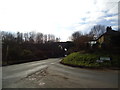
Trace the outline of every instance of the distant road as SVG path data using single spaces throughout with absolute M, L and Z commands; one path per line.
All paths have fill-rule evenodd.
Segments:
M 3 88 L 117 88 L 118 86 L 118 71 L 108 70 L 102 70 L 96 71 L 98 70 L 92 70 L 77 68 L 72 67 L 63 65 L 59 63 L 61 59 L 59 58 L 54 59 L 50 58 L 52 59 L 48 59 L 40 61 L 31 62 L 27 63 L 19 64 L 9 66 L 5 66 L 1 69 L 3 69 L 3 74 L 2 83 Z

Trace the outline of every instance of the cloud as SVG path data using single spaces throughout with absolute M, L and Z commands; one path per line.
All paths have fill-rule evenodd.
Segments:
M 111 22 L 111 24 L 117 24 L 119 22 Z
M 109 10 L 107 13 L 108 14 L 118 14 L 118 4 L 116 4 L 110 9 Z
M 97 25 L 94 23 L 88 23 L 90 24 L 87 23 L 85 24 L 75 24 L 74 27 L 74 33 L 76 31 L 80 31 L 84 34 L 88 33 L 94 25 Z
M 118 26 L 113 26 L 111 27 L 115 30 L 118 30 Z
M 118 8 L 117 5 L 118 0 L 82 0 L 84 1 L 78 0 L 22 0 L 18 1 L 14 0 L 1 0 L 0 3 L 0 13 L 1 11 L 0 18 L 0 30 L 16 32 L 17 31 L 26 32 L 33 31 L 45 33 L 50 33 L 54 34 L 59 37 L 60 36 L 61 37 L 63 41 L 68 40 L 68 38 L 74 31 L 78 31 L 79 30 L 85 33 L 89 31 L 93 25 L 100 24 L 104 23 L 105 24 L 113 25 L 113 23 L 107 23 L 112 21 L 110 20 L 117 20 L 117 12 L 116 8 Z
M 103 20 L 104 15 L 105 17 L 105 13 L 103 12 L 93 12 L 91 13 L 90 13 L 88 18 L 86 20 L 87 23 L 96 23 L 101 21 L 102 20 Z
M 108 17 L 110 16 L 104 18 L 107 20 L 118 20 L 118 15 L 114 15 L 116 16 L 112 16 Z

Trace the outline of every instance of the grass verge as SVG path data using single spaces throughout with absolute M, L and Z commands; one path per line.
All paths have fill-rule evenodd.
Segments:
M 108 55 L 96 54 L 92 54 L 88 53 L 82 54 L 79 52 L 75 52 L 69 55 L 64 58 L 63 59 L 60 63 L 67 65 L 73 66 L 76 67 L 80 67 L 95 68 L 101 68 L 110 67 L 108 68 L 113 67 L 119 67 L 120 61 L 120 56 L 116 55 Z M 108 56 L 112 59 L 109 61 L 105 61 L 101 63 L 96 62 L 96 60 L 98 60 L 101 56 L 108 57 Z

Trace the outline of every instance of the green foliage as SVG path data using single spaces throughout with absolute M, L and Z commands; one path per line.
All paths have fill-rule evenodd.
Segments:
M 82 66 L 86 66 L 91 67 L 93 66 L 97 66 L 100 65 L 96 63 L 96 61 L 99 57 L 93 54 L 81 54 L 78 52 L 74 53 L 73 53 L 69 55 L 62 60 L 62 62 L 66 64 L 70 64 Z
M 117 65 L 117 67 L 119 63 L 120 62 L 120 60 L 119 60 L 120 59 L 120 55 L 118 58 L 118 56 L 114 56 L 111 61 L 104 61 L 103 63 L 99 63 L 95 61 L 98 60 L 101 55 L 102 54 L 93 54 L 85 53 L 87 54 L 82 54 L 78 52 L 74 53 L 73 53 L 64 58 L 61 62 L 65 64 L 74 65 L 78 66 L 91 67 L 108 67 Z M 102 55 L 105 56 L 110 56 L 108 55 Z

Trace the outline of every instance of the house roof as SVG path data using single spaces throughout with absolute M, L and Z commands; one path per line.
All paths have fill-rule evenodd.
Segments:
M 96 39 L 96 41 L 102 37 L 102 36 L 107 35 L 113 35 L 120 34 L 120 32 L 115 30 L 107 30 L 107 31 Z

